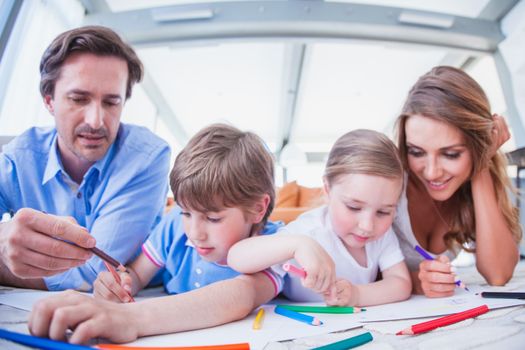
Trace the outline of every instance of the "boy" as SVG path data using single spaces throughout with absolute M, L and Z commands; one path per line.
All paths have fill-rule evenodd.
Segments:
M 74 330 L 69 342 L 82 343 L 93 337 L 103 337 L 116 342 L 128 342 L 142 336 L 175 332 L 214 326 L 243 318 L 255 308 L 271 299 L 281 291 L 282 279 L 268 270 L 251 275 L 240 275 L 226 265 L 227 251 L 235 243 L 250 236 L 275 232 L 277 224 L 265 223 L 274 203 L 273 159 L 257 135 L 228 126 L 217 124 L 205 128 L 192 138 L 176 159 L 170 178 L 170 185 L 179 206 L 166 215 L 143 246 L 143 252 L 129 267 L 130 275 L 122 274 L 122 284 L 117 283 L 109 273 L 101 274 L 95 284 L 95 296 L 120 301 L 129 301 L 129 293 L 134 294 L 148 283 L 162 267 L 165 291 L 178 294 L 137 303 L 117 303 L 86 297 L 70 291 L 36 304 L 28 321 L 31 334 L 64 340 L 67 328 Z

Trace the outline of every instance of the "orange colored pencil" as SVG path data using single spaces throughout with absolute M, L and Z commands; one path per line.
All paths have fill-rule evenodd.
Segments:
M 439 318 L 425 322 L 413 325 L 410 327 L 396 333 L 396 335 L 412 335 L 427 332 L 437 328 L 445 326 L 462 321 L 469 318 L 475 317 L 479 315 L 483 314 L 489 311 L 488 305 L 483 305 L 478 307 L 461 312 L 449 315 Z
M 144 347 L 130 346 L 110 344 L 99 344 L 95 347 L 102 350 L 250 350 L 249 343 L 238 343 L 236 344 L 213 345 L 203 346 L 193 346 L 171 347 Z

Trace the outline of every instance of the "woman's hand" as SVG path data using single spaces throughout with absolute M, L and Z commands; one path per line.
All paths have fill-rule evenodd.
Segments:
M 504 143 L 510 139 L 510 132 L 505 120 L 502 116 L 497 114 L 493 114 L 492 142 L 489 151 L 489 159 L 493 157 Z
M 442 255 L 434 260 L 423 260 L 419 266 L 419 273 L 418 275 L 424 295 L 432 298 L 453 296 L 456 286 L 455 281 L 456 277 L 454 269 L 450 264 L 448 257 Z

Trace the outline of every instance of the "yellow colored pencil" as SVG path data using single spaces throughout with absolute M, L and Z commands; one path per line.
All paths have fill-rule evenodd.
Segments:
M 253 328 L 254 330 L 258 330 L 261 329 L 264 316 L 265 313 L 264 308 L 260 308 L 257 314 L 253 324 Z

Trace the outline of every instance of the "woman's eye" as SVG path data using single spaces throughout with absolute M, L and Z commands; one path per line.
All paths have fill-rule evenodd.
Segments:
M 419 157 L 423 156 L 424 153 L 421 151 L 417 149 L 415 149 L 411 147 L 409 147 L 407 151 L 408 154 L 413 156 L 415 157 Z
M 219 223 L 221 220 L 221 218 L 207 217 L 208 221 L 212 222 L 213 223 Z
M 460 157 L 461 153 L 445 153 L 444 156 L 450 159 L 456 159 Z

